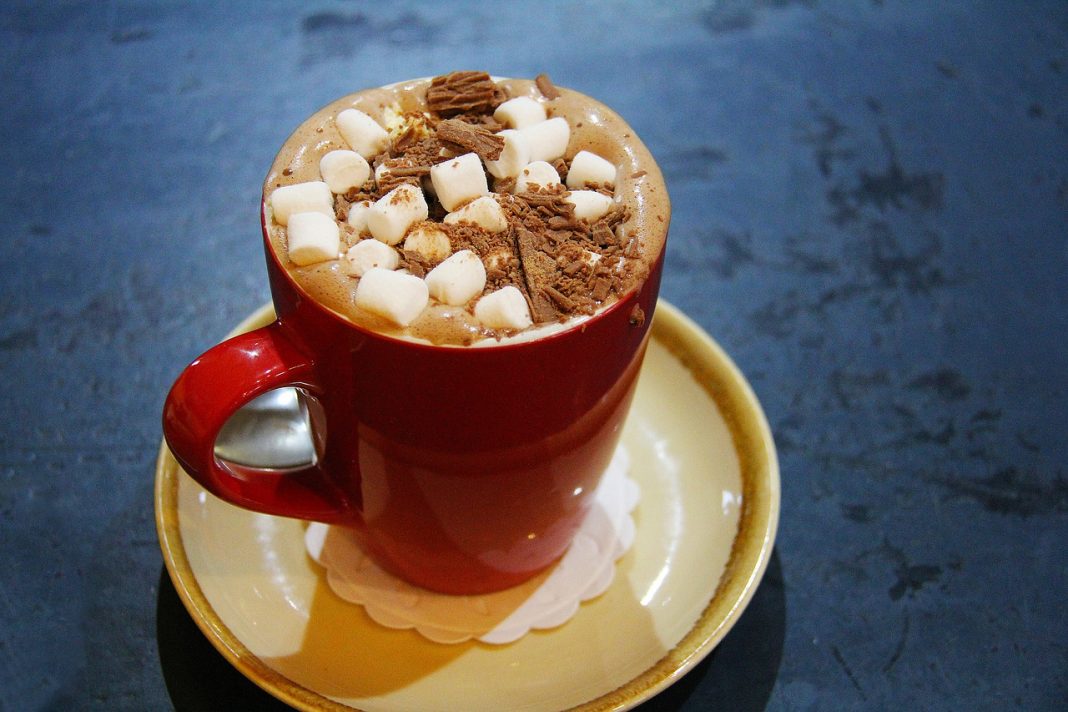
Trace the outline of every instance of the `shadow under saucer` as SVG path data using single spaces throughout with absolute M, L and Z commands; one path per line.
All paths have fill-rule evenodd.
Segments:
M 733 629 L 712 653 L 677 682 L 635 709 L 641 712 L 684 712 L 688 710 L 729 709 L 750 712 L 765 710 L 776 680 L 782 656 L 786 616 L 782 566 L 776 550 L 772 555 L 762 584 Z M 203 635 L 181 601 L 164 567 L 160 575 L 157 605 L 157 635 L 160 663 L 169 694 L 177 712 L 206 712 L 224 709 L 238 709 L 250 712 L 280 712 L 291 708 L 257 686 L 228 662 Z

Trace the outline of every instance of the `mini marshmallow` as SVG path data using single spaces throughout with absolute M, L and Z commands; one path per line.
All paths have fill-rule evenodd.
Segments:
M 365 200 L 350 205 L 347 216 L 347 224 L 355 230 L 357 235 L 360 235 L 368 232 L 367 223 L 367 214 L 372 204 L 370 201 Z
M 361 277 L 373 268 L 381 268 L 389 270 L 396 269 L 399 264 L 399 256 L 395 249 L 375 239 L 366 239 L 357 243 L 347 250 L 341 260 L 341 270 L 347 274 Z
M 340 112 L 336 118 L 336 125 L 343 138 L 353 150 L 365 159 L 369 159 L 381 153 L 388 147 L 389 141 L 388 132 L 367 114 L 359 110 L 350 108 Z
M 606 183 L 614 187 L 617 171 L 615 166 L 605 159 L 593 153 L 584 150 L 576 154 L 571 163 L 566 181 L 567 188 L 580 189 L 588 185 L 598 185 Z
M 429 272 L 424 279 L 431 295 L 439 301 L 454 306 L 463 305 L 482 292 L 486 282 L 486 273 L 483 263 L 475 253 L 470 250 L 461 250 L 451 256 Z
M 403 244 L 403 250 L 415 252 L 430 262 L 435 263 L 441 262 L 451 254 L 451 245 L 447 234 L 432 223 L 423 223 L 413 228 L 407 235 Z
M 288 255 L 290 260 L 301 267 L 328 260 L 337 259 L 340 247 L 340 232 L 337 224 L 332 217 L 328 217 L 318 212 L 302 212 L 291 215 L 288 222 Z
M 497 160 L 486 161 L 486 168 L 490 174 L 499 179 L 517 176 L 519 172 L 530 160 L 530 150 L 526 140 L 518 130 L 506 129 L 495 134 L 504 139 L 504 146 Z
M 555 117 L 545 121 L 528 126 L 520 130 L 527 142 L 530 150 L 530 161 L 552 161 L 565 155 L 570 136 L 570 128 L 566 120 L 560 117 Z
M 465 202 L 488 193 L 488 185 L 481 161 L 476 153 L 467 153 L 434 166 L 430 170 L 431 179 L 438 199 L 446 210 L 452 211 Z
M 506 101 L 499 105 L 494 112 L 493 117 L 499 122 L 517 130 L 546 120 L 546 111 L 544 105 L 529 97 L 517 97 Z
M 374 238 L 388 245 L 394 245 L 400 242 L 411 225 L 428 218 L 428 206 L 421 190 L 413 185 L 405 183 L 394 188 L 373 204 L 367 211 L 367 227 Z
M 552 165 L 544 161 L 535 161 L 524 166 L 517 176 L 514 190 L 517 194 L 531 191 L 533 184 L 544 188 L 561 184 L 558 172 Z
M 327 216 L 334 216 L 333 197 L 329 188 L 325 182 L 319 181 L 313 181 L 279 187 L 272 192 L 270 200 L 274 219 L 279 225 L 286 226 L 291 215 L 306 212 L 317 212 Z
M 514 286 L 508 285 L 479 299 L 474 308 L 474 315 L 482 324 L 490 328 L 522 330 L 532 325 L 532 320 L 527 302 L 520 290 Z
M 343 194 L 354 188 L 361 187 L 367 180 L 370 174 L 370 167 L 367 161 L 356 152 L 348 150 L 333 150 L 324 155 L 320 161 L 320 173 L 323 179 L 333 193 Z
M 500 247 L 491 251 L 483 257 L 483 261 L 484 265 L 488 271 L 493 270 L 506 271 L 514 258 L 512 251 L 508 248 Z
M 410 274 L 377 267 L 373 267 L 365 272 L 357 286 L 354 300 L 357 307 L 386 318 L 400 326 L 407 326 L 418 317 L 428 303 L 429 295 L 426 283 L 421 279 Z
M 507 229 L 508 223 L 503 211 L 495 199 L 489 196 L 484 196 L 474 200 L 455 211 L 447 214 L 444 218 L 446 224 L 469 223 L 476 225 L 491 233 L 497 233 Z
M 584 190 L 575 190 L 568 193 L 564 199 L 575 206 L 575 217 L 592 223 L 605 215 L 612 206 L 613 202 L 612 198 L 596 191 Z

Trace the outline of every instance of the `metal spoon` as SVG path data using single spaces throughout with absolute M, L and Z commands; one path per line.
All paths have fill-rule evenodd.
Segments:
M 286 469 L 302 466 L 313 462 L 315 457 L 307 408 L 295 388 L 279 388 L 250 401 L 233 415 L 221 430 L 216 441 L 215 452 L 218 457 L 239 464 L 262 468 Z

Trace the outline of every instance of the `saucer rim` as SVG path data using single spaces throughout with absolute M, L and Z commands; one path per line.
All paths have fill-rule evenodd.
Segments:
M 693 376 L 722 414 L 732 437 L 742 473 L 742 505 L 736 533 L 722 578 L 696 622 L 680 641 L 653 665 L 624 684 L 573 708 L 577 710 L 626 710 L 646 701 L 673 684 L 706 657 L 733 627 L 752 598 L 770 561 L 778 526 L 781 495 L 779 465 L 770 426 L 755 393 L 734 361 L 704 330 L 679 309 L 661 297 L 654 312 L 651 334 Z M 273 696 L 300 710 L 352 712 L 358 708 L 337 702 L 278 673 L 253 654 L 217 615 L 201 589 L 186 554 L 180 533 L 177 500 L 179 478 L 170 474 L 180 470 L 163 440 L 157 458 L 154 497 L 157 530 L 165 566 L 179 596 L 197 626 L 219 652 L 246 677 Z M 229 337 L 270 320 L 274 308 L 269 302 L 250 314 L 231 333 Z

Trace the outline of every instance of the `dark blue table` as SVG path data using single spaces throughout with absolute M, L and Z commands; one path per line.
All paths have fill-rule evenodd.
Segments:
M 229 667 L 192 625 L 163 572 L 151 507 L 162 397 L 182 366 L 268 298 L 256 219 L 260 181 L 283 138 L 306 114 L 337 96 L 369 85 L 465 67 L 525 77 L 541 72 L 617 107 L 661 160 L 675 204 L 663 294 L 711 332 L 750 377 L 775 431 L 782 465 L 783 503 L 778 546 L 765 582 L 741 622 L 714 654 L 649 709 L 1052 709 L 1068 701 L 1068 478 L 1068 338 L 1068 5 L 1062 2 L 723 2 L 695 4 L 261 3 L 4 3 L 0 12 L 0 211 L 4 234 L 0 314 L 0 710 L 272 709 L 280 706 Z

